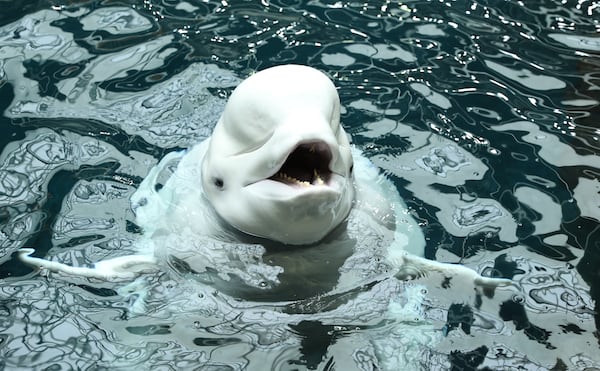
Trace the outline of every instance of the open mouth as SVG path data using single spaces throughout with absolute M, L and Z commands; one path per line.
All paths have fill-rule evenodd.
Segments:
M 328 145 L 323 142 L 311 142 L 299 144 L 289 155 L 287 159 L 277 173 L 268 179 L 289 185 L 304 186 L 327 185 L 332 175 L 329 165 L 332 159 L 332 155 Z

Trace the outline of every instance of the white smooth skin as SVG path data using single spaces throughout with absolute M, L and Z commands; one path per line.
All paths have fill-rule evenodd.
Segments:
M 319 241 L 346 218 L 352 206 L 354 195 L 351 172 L 352 158 L 348 138 L 340 123 L 340 101 L 335 87 L 328 77 L 316 69 L 298 65 L 283 65 L 260 71 L 244 81 L 234 90 L 214 131 L 202 164 L 202 183 L 207 198 L 221 217 L 235 228 L 248 234 L 266 238 L 288 244 L 309 244 Z M 328 166 L 332 173 L 330 179 L 322 184 L 285 184 L 267 178 L 276 174 L 292 151 L 299 145 L 307 143 L 319 143 L 328 147 L 332 157 Z

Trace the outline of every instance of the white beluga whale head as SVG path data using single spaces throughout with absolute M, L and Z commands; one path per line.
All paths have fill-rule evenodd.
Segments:
M 202 164 L 202 183 L 205 195 L 216 211 L 225 221 L 244 233 L 289 244 L 309 244 L 321 240 L 348 216 L 354 199 L 352 172 L 353 161 L 347 135 L 340 124 L 340 101 L 334 85 L 326 75 L 311 67 L 296 65 L 284 65 L 270 68 L 259 72 L 244 80 L 232 93 L 210 139 L 210 143 Z

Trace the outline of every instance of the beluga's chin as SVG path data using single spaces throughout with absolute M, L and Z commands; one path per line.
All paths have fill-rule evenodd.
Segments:
M 245 233 L 289 244 L 309 244 L 321 240 L 348 216 L 354 197 L 352 173 L 353 160 L 347 135 L 340 124 L 340 101 L 334 85 L 326 75 L 310 67 L 295 65 L 286 65 L 262 71 L 246 79 L 234 90 L 210 139 L 202 164 L 202 184 L 207 198 L 220 216 L 231 225 Z

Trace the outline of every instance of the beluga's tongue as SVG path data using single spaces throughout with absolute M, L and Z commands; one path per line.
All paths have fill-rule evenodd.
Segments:
M 340 104 L 336 89 L 328 77 L 316 69 L 298 65 L 285 65 L 271 68 L 258 72 L 242 82 L 233 92 L 213 133 L 202 166 L 202 183 L 207 198 L 221 217 L 230 224 L 243 232 L 288 244 L 309 244 L 319 241 L 344 220 L 351 209 L 354 193 L 351 171 L 353 162 L 347 135 L 340 124 Z

